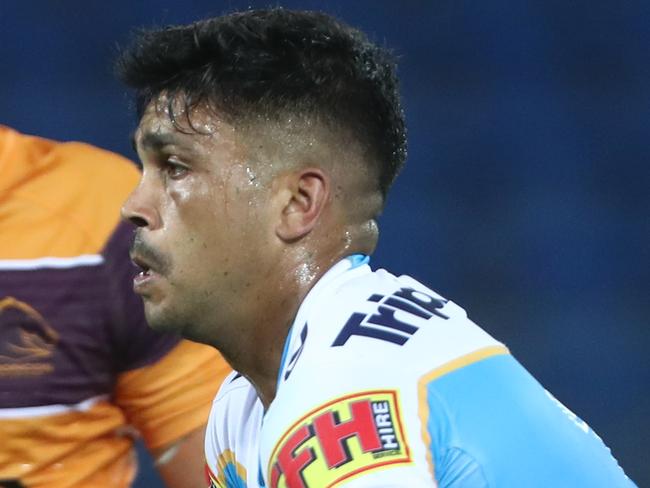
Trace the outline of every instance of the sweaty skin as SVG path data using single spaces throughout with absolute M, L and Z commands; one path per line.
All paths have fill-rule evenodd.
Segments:
M 187 116 L 172 118 L 164 107 L 172 105 L 163 95 L 148 106 L 135 133 L 135 144 L 143 166 L 142 180 L 123 207 L 123 216 L 138 225 L 131 258 L 144 269 L 134 281 L 134 288 L 143 298 L 147 320 L 154 329 L 177 332 L 190 339 L 216 346 L 232 366 L 251 380 L 265 404 L 269 405 L 275 394 L 275 380 L 287 331 L 304 296 L 326 270 L 345 255 L 371 252 L 376 244 L 377 232 L 374 216 L 381 198 L 363 188 L 371 186 L 362 165 L 350 165 L 343 171 L 329 161 L 331 154 L 319 158 L 313 143 L 304 145 L 312 152 L 305 153 L 295 150 L 283 160 L 281 147 L 263 131 L 238 130 L 205 105 L 196 106 Z M 344 196 L 351 188 L 361 197 L 355 211 L 344 211 Z

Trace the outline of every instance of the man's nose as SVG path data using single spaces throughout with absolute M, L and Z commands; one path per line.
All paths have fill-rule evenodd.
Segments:
M 145 227 L 151 230 L 155 229 L 160 226 L 160 216 L 156 208 L 155 202 L 152 194 L 152 190 L 147 188 L 142 180 L 140 184 L 136 187 L 124 203 L 121 209 L 121 215 L 123 219 L 129 221 L 138 227 Z

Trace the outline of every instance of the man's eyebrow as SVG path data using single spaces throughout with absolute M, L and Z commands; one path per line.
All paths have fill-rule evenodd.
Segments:
M 147 149 L 160 149 L 165 146 L 174 144 L 178 142 L 175 136 L 170 133 L 157 133 L 147 132 L 140 138 L 139 143 L 140 147 Z M 131 139 L 133 148 L 137 151 L 138 143 L 137 145 L 135 133 L 132 133 Z

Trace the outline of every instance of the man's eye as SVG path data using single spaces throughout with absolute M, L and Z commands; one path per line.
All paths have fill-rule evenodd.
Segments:
M 184 177 L 188 172 L 188 168 L 183 165 L 178 163 L 171 159 L 165 160 L 164 170 L 169 178 L 174 179 L 180 179 Z

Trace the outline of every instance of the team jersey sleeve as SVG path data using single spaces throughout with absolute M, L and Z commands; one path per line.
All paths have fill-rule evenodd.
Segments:
M 507 352 L 492 350 L 475 351 L 425 375 L 420 380 L 422 436 L 427 448 L 429 469 L 441 487 L 458 488 L 465 486 L 487 487 L 491 486 L 572 487 L 576 486 L 633 488 L 634 484 L 625 474 L 603 442 L 590 427 L 551 395 Z
M 161 447 L 204 425 L 207 421 L 212 401 L 219 385 L 230 369 L 221 356 L 212 348 L 187 341 L 181 341 L 175 348 L 154 363 L 120 375 L 117 382 L 115 401 L 121 406 L 130 422 L 139 430 L 149 448 Z
M 230 369 L 217 351 L 210 347 L 185 341 L 174 335 L 158 333 L 147 326 L 142 301 L 132 290 L 132 279 L 137 270 L 130 262 L 128 251 L 134 230 L 129 223 L 121 223 L 103 251 L 106 276 L 109 288 L 107 303 L 111 317 L 111 330 L 109 335 L 114 343 L 116 379 L 114 400 L 124 411 L 130 423 L 139 430 L 149 448 L 161 447 L 179 438 L 206 423 L 211 403 L 221 382 Z

